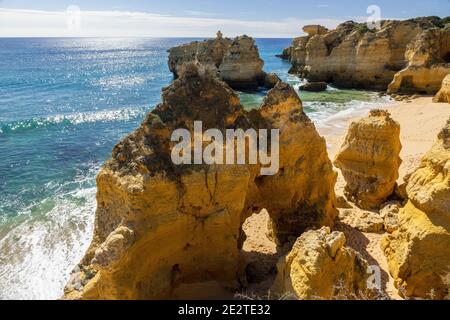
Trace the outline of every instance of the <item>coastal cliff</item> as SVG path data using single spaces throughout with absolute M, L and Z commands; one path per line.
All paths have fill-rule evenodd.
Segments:
M 135 131 L 119 142 L 97 176 L 97 207 L 93 240 L 83 259 L 73 271 L 63 299 L 164 299 L 191 298 L 196 286 L 200 286 L 206 299 L 212 287 L 233 294 L 247 287 L 249 279 L 275 280 L 271 290 L 281 297 L 290 296 L 296 299 L 372 299 L 376 293 L 368 288 L 368 261 L 374 263 L 367 251 L 376 245 L 381 256 L 387 256 L 392 277 L 404 297 L 448 298 L 449 237 L 447 220 L 449 187 L 447 174 L 449 123 L 439 136 L 439 141 L 423 159 L 421 167 L 412 174 L 400 193 L 397 183 L 401 161 L 400 124 L 385 110 L 372 110 L 368 116 L 352 123 L 333 164 L 342 172 L 344 193 L 336 185 L 337 175 L 328 156 L 327 145 L 303 110 L 302 102 L 294 89 L 274 74 L 265 74 L 254 40 L 245 36 L 230 40 L 218 34 L 216 39 L 193 43 L 170 49 L 169 65 L 176 78 L 172 84 L 162 90 L 162 100 Z M 445 34 L 437 20 L 415 19 L 402 22 L 383 22 L 382 33 L 361 29 L 362 25 L 348 22 L 331 31 L 317 25 L 305 26 L 308 36 L 295 39 L 296 48 L 286 49 L 284 55 L 302 62 L 292 69 L 313 80 L 343 81 L 343 86 L 387 88 L 389 76 L 401 69 L 403 73 L 414 65 L 430 69 L 444 62 L 435 58 L 447 49 L 430 49 L 427 44 L 440 43 L 435 36 Z M 170 156 L 175 144 L 170 135 L 177 129 L 183 129 L 194 138 L 186 144 L 195 146 L 198 133 L 195 128 L 198 121 L 202 121 L 202 131 L 215 130 L 225 136 L 228 129 L 258 130 L 279 129 L 279 169 L 274 175 L 263 175 L 261 170 L 268 165 L 259 158 L 256 164 L 203 163 L 175 165 Z M 256 216 L 266 215 L 264 237 L 275 248 L 273 256 L 260 258 L 257 253 L 243 254 L 247 234 L 244 230 L 245 222 Z M 259 108 L 245 110 L 233 88 L 254 88 L 262 85 L 270 89 Z M 401 92 L 408 88 L 418 89 L 429 84 L 427 80 L 414 82 L 414 86 L 405 86 L 406 82 L 401 79 Z M 227 152 L 226 147 L 215 143 L 212 158 Z M 391 65 L 379 64 L 379 49 L 388 55 Z M 333 62 L 322 60 L 321 55 L 313 56 L 320 46 Z M 350 66 L 358 67 L 367 64 L 368 75 L 363 69 L 351 76 Z M 201 133 L 201 146 L 210 148 L 209 140 Z M 323 70 L 314 74 L 307 60 Z M 444 79 L 439 97 L 445 96 L 446 83 Z M 274 144 L 259 148 L 275 152 Z M 248 135 L 248 144 L 258 139 Z M 362 246 L 368 238 L 371 243 L 367 248 Z
M 176 297 L 180 289 L 195 283 L 214 282 L 229 290 L 236 290 L 243 284 L 243 267 L 238 254 L 245 238 L 241 225 L 251 214 L 265 208 L 270 211 L 272 236 L 280 243 L 286 242 L 288 238 L 300 236 L 307 228 L 318 228 L 324 225 L 332 226 L 336 214 L 334 188 L 336 174 L 327 155 L 325 140 L 319 136 L 314 126 L 304 113 L 300 99 L 290 85 L 279 82 L 268 94 L 260 108 L 250 111 L 244 110 L 236 93 L 211 70 L 199 64 L 185 64 L 174 83 L 162 91 L 162 103 L 149 113 L 139 128 L 121 141 L 114 149 L 111 158 L 105 163 L 97 177 L 97 208 L 93 241 L 83 259 L 73 272 L 65 291 L 65 299 L 168 299 Z M 261 162 L 255 165 L 229 165 L 211 164 L 175 166 L 169 157 L 173 143 L 170 136 L 174 129 L 183 128 L 194 133 L 194 121 L 202 121 L 204 130 L 216 128 L 220 131 L 230 128 L 276 128 L 280 130 L 279 164 L 280 170 L 273 176 L 260 175 Z
M 388 88 L 388 93 L 401 93 L 408 94 L 412 93 L 431 94 L 438 92 L 445 76 L 450 73 L 450 27 L 445 28 L 434 28 L 426 30 L 417 35 L 415 39 L 408 45 L 405 55 L 408 62 L 407 67 L 396 74 L 392 82 Z
M 283 56 L 288 58 L 292 65 L 291 73 L 296 74 L 310 81 L 325 81 L 340 87 L 380 90 L 387 90 L 395 75 L 403 70 L 389 89 L 393 92 L 401 90 L 406 91 L 436 93 L 436 83 L 442 81 L 444 69 L 448 68 L 449 53 L 448 40 L 449 29 L 444 27 L 447 20 L 434 17 L 430 18 L 420 18 L 402 21 L 382 21 L 380 30 L 370 30 L 366 25 L 350 21 L 340 24 L 336 29 L 330 30 L 317 26 L 313 27 L 307 26 L 303 29 L 308 35 L 294 39 L 291 46 L 284 51 Z M 416 66 L 419 53 L 425 47 L 427 51 L 434 50 L 429 42 L 425 41 L 432 33 L 433 43 L 438 43 L 438 52 L 423 65 L 421 71 L 414 78 L 411 85 L 406 84 L 409 78 L 403 81 Z M 439 39 L 434 39 L 437 34 Z
M 179 73 L 179 69 L 186 63 L 191 62 L 197 62 L 212 69 L 217 71 L 222 79 L 231 87 L 237 89 L 253 89 L 266 84 L 266 74 L 263 70 L 264 62 L 260 57 L 258 49 L 253 38 L 246 36 L 237 37 L 233 40 L 223 37 L 219 30 L 216 38 L 200 42 L 194 42 L 169 49 L 169 70 L 177 77 Z

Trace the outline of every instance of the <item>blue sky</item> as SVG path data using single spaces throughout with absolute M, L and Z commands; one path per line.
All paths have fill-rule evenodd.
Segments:
M 437 15 L 442 17 L 450 15 L 450 0 L 428 0 L 424 1 L 400 0 L 333 0 L 306 1 L 300 0 L 223 0 L 219 1 L 213 0 L 108 0 L 33 0 L 0 0 L 0 36 L 31 36 L 46 35 L 50 36 L 67 35 L 93 36 L 97 35 L 180 36 L 205 36 L 220 28 L 233 35 L 239 31 L 256 36 L 281 36 L 290 37 L 300 34 L 301 23 L 321 23 L 331 27 L 340 22 L 351 19 L 363 22 L 368 17 L 367 9 L 370 4 L 379 6 L 382 18 L 391 18 L 402 19 L 420 16 Z M 77 30 L 67 30 L 64 16 L 68 7 L 74 5 L 81 10 L 81 23 Z

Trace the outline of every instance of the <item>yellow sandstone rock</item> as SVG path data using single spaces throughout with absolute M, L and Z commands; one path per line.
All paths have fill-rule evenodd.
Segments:
M 208 69 L 196 64 L 189 64 L 183 67 L 179 78 L 162 92 L 162 103 L 149 113 L 139 128 L 121 141 L 113 150 L 112 156 L 102 168 L 97 178 L 97 208 L 93 241 L 85 256 L 75 269 L 65 291 L 65 299 L 168 299 L 181 296 L 189 298 L 189 285 L 212 283 L 222 288 L 234 290 L 238 289 L 242 272 L 238 254 L 243 242 L 242 224 L 245 219 L 259 208 L 268 207 L 274 220 L 274 235 L 298 237 L 308 226 L 332 225 L 336 211 L 334 207 L 334 187 L 336 175 L 327 156 L 325 142 L 317 133 L 313 125 L 303 112 L 300 99 L 289 85 L 279 82 L 268 94 L 261 108 L 246 112 L 241 105 L 237 94 Z M 280 128 L 280 171 L 273 176 L 260 176 L 260 164 L 252 165 L 174 165 L 171 160 L 171 135 L 174 129 L 184 128 L 193 133 L 193 121 L 202 121 L 204 130 L 215 128 L 223 132 L 228 128 Z M 205 289 L 205 299 L 209 295 Z
M 325 81 L 341 87 L 360 88 L 385 90 L 389 88 L 391 92 L 424 93 L 434 94 L 438 91 L 441 81 L 448 71 L 450 61 L 449 28 L 445 28 L 446 21 L 437 17 L 426 17 L 401 21 L 391 20 L 380 21 L 380 29 L 369 29 L 365 23 L 359 23 L 348 21 L 338 25 L 336 29 L 329 30 L 319 26 L 306 26 L 304 30 L 309 36 L 294 38 L 291 46 L 284 50 L 283 57 L 289 59 L 293 66 L 290 72 L 305 78 L 311 82 Z
M 408 45 L 405 55 L 408 64 L 406 68 L 397 73 L 388 88 L 388 92 L 393 93 L 410 93 L 435 94 L 440 88 L 443 80 L 446 75 L 450 73 L 450 29 L 431 28 L 422 32 Z
M 390 114 L 386 111 L 380 110 L 372 110 L 368 117 L 362 119 L 351 124 L 343 145 L 334 162 L 336 166 L 340 169 L 346 182 L 345 191 L 347 198 L 351 200 L 364 209 L 368 209 L 379 208 L 394 191 L 399 174 L 399 169 L 401 162 L 399 155 L 401 150 L 400 135 L 400 126 L 397 122 L 390 118 Z
M 329 228 L 325 227 L 319 230 L 306 232 L 298 238 L 290 252 L 280 260 L 277 266 L 278 274 L 272 289 L 275 294 L 281 297 L 305 300 L 332 299 L 355 299 L 363 297 L 370 298 L 371 292 L 368 288 L 369 275 L 367 262 L 353 249 L 345 247 L 346 239 L 342 232 L 331 232 Z
M 424 157 L 420 167 L 410 177 L 407 185 L 408 203 L 399 213 L 399 229 L 392 234 L 384 238 L 382 242 L 382 247 L 387 257 L 391 274 L 394 278 L 397 287 L 404 296 L 415 297 L 441 299 L 449 295 L 450 287 L 450 219 L 450 119 L 446 126 L 439 135 L 439 140 Z
M 225 54 L 222 62 L 219 68 L 222 79 L 233 88 L 255 88 L 264 83 L 265 75 L 262 68 L 264 64 L 263 60 L 260 58 L 258 49 L 255 43 L 255 40 L 247 36 L 240 36 L 235 39 Z
M 195 62 L 215 70 L 220 71 L 220 77 L 229 85 L 234 88 L 243 89 L 253 89 L 262 86 L 268 85 L 269 88 L 273 88 L 274 83 L 267 83 L 266 74 L 263 70 L 264 62 L 260 57 L 258 49 L 253 38 L 244 35 L 233 39 L 224 38 L 221 32 L 219 31 L 216 38 L 199 42 L 197 41 L 168 49 L 169 54 L 168 63 L 170 70 L 177 78 L 184 64 Z
M 450 74 L 448 74 L 444 79 L 440 90 L 436 95 L 432 101 L 437 103 L 440 102 L 445 102 L 450 103 Z

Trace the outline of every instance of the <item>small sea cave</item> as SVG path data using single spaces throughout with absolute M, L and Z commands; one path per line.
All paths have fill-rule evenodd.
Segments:
M 450 51 L 448 52 L 446 52 L 442 57 L 443 61 L 446 63 L 450 63 Z

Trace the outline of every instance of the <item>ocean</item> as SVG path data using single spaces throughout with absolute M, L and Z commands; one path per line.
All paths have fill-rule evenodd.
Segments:
M 95 210 L 95 176 L 103 162 L 109 157 L 113 146 L 123 137 L 135 129 L 148 111 L 159 103 L 161 87 L 169 85 L 173 78 L 167 67 L 167 48 L 199 39 L 174 38 L 168 39 L 118 38 L 4 38 L 0 40 L 0 299 L 56 299 L 61 296 L 70 272 L 83 255 L 91 240 Z M 300 93 L 306 112 L 319 127 L 339 125 L 333 120 L 341 115 L 366 110 L 383 101 L 375 92 L 343 90 L 329 87 L 325 93 Z M 297 89 L 303 81 L 287 73 L 291 64 L 274 56 L 291 43 L 291 39 L 256 39 L 267 72 L 274 72 Z M 241 100 L 246 109 L 259 106 L 265 92 L 254 93 L 241 93 Z

